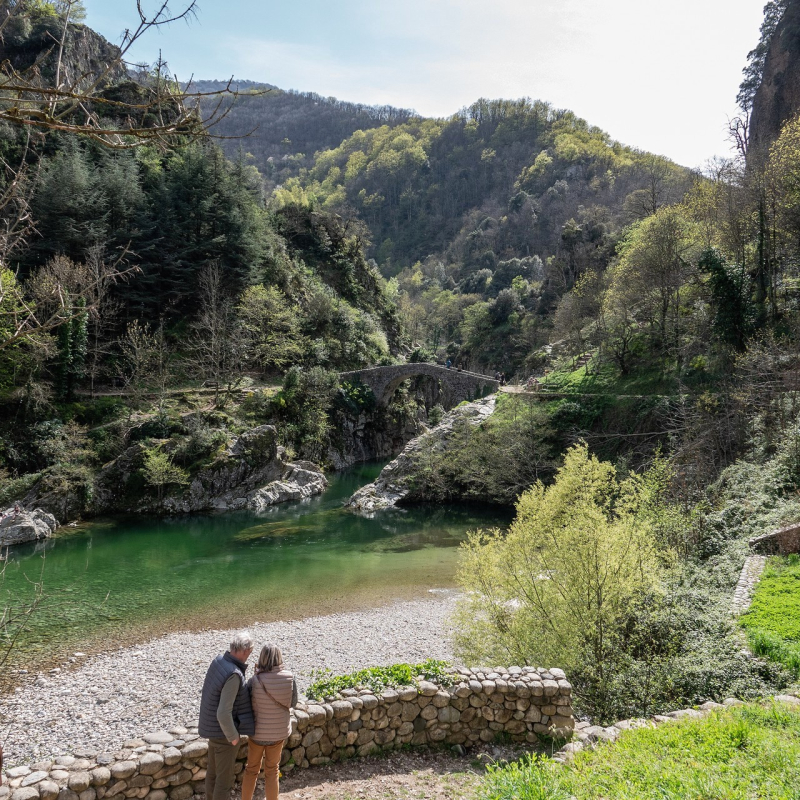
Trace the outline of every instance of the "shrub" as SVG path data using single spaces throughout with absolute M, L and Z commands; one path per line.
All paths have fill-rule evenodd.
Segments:
M 186 485 L 189 481 L 188 473 L 173 463 L 172 456 L 159 448 L 155 447 L 144 450 L 144 459 L 141 471 L 147 484 L 157 489 L 159 503 L 163 496 L 164 487 L 170 485 Z
M 431 426 L 436 427 L 442 420 L 445 413 L 443 406 L 441 404 L 437 404 L 432 407 L 428 414 L 428 421 Z
M 340 398 L 344 406 L 352 413 L 357 415 L 363 413 L 370 413 L 376 408 L 377 402 L 374 394 L 371 388 L 367 386 L 359 379 L 352 379 L 354 380 L 344 381 L 340 384 Z
M 584 678 L 581 693 L 585 708 L 603 719 L 609 715 L 613 685 L 612 676 L 624 658 L 620 626 L 632 604 L 641 598 L 658 594 L 660 573 L 670 554 L 659 548 L 649 516 L 651 493 L 646 481 L 633 475 L 619 481 L 612 465 L 597 461 L 583 444 L 570 449 L 552 487 L 538 483 L 522 496 L 517 506 L 517 516 L 506 536 L 497 531 L 472 534 L 465 546 L 459 580 L 466 593 L 461 603 L 456 641 L 460 653 L 474 661 L 509 659 L 516 663 L 556 665 L 572 673 L 580 670 Z
M 308 687 L 307 696 L 311 699 L 321 699 L 335 695 L 346 689 L 366 688 L 376 693 L 390 687 L 414 685 L 419 679 L 434 681 L 443 686 L 452 686 L 455 682 L 448 663 L 432 659 L 429 659 L 421 663 L 412 665 L 405 663 L 382 667 L 369 668 L 343 676 L 334 676 L 326 669 L 314 673 L 316 680 Z
M 9 478 L 4 471 L 0 470 L 0 507 L 4 507 L 13 502 L 22 499 L 41 477 L 41 473 L 34 473 L 23 475 L 13 479 Z
M 273 417 L 280 421 L 279 430 L 282 444 L 293 449 L 303 457 L 312 460 L 323 459 L 330 443 L 331 428 L 328 413 L 333 403 L 339 384 L 337 374 L 316 367 L 306 370 L 294 367 L 287 372 L 281 389 L 271 401 Z
M 190 434 L 179 439 L 172 454 L 176 464 L 189 468 L 197 466 L 207 459 L 213 458 L 221 448 L 227 445 L 229 437 L 226 430 L 212 426 L 201 416 L 188 419 L 186 425 Z

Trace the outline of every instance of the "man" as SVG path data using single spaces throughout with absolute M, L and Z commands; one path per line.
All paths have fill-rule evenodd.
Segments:
M 234 636 L 227 652 L 213 660 L 207 672 L 202 690 L 198 734 L 209 739 L 208 760 L 206 776 L 206 800 L 228 800 L 235 778 L 234 770 L 242 735 L 254 735 L 255 724 L 247 682 L 245 676 L 247 668 L 246 662 L 253 650 L 253 640 L 248 631 L 241 631 Z

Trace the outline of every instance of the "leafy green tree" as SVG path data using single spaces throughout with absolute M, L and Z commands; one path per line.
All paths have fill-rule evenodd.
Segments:
M 156 488 L 159 502 L 163 499 L 164 486 L 172 485 L 185 485 L 189 483 L 189 473 L 173 463 L 173 457 L 158 447 L 145 450 L 142 469 L 142 473 L 147 484 Z
M 687 289 L 687 281 L 693 272 L 699 252 L 699 239 L 694 224 L 677 207 L 663 207 L 654 214 L 634 226 L 619 247 L 619 262 L 613 269 L 609 290 L 610 302 L 620 305 L 619 301 L 613 301 L 613 296 L 625 295 L 628 300 L 623 305 L 636 310 L 637 317 L 650 325 L 655 347 L 680 359 L 682 299 Z
M 282 370 L 302 360 L 307 344 L 301 333 L 301 316 L 299 307 L 290 305 L 286 297 L 277 287 L 258 284 L 245 290 L 236 309 L 244 329 L 246 356 L 248 363 L 264 372 L 272 370 Z
M 582 689 L 585 703 L 603 717 L 614 680 L 614 670 L 624 657 L 620 644 L 620 624 L 635 601 L 659 590 L 659 579 L 668 554 L 658 545 L 650 515 L 652 491 L 644 479 L 634 475 L 619 479 L 613 466 L 590 455 L 584 444 L 570 448 L 552 486 L 536 483 L 517 503 L 517 515 L 507 534 L 497 531 L 473 533 L 464 547 L 459 581 L 465 592 L 460 607 L 456 640 L 459 653 L 471 663 L 512 663 L 556 665 L 572 673 L 592 674 Z

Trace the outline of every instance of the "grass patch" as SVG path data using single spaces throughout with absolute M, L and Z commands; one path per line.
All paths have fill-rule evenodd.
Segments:
M 596 800 L 601 797 L 623 800 L 787 800 L 800 798 L 800 713 L 780 704 L 765 706 L 750 705 L 716 713 L 703 720 L 690 720 L 624 733 L 616 743 L 578 754 L 571 765 L 561 767 L 541 757 L 530 755 L 515 763 L 490 768 L 479 795 L 482 800 Z
M 750 609 L 740 620 L 747 633 L 750 646 L 754 653 L 782 664 L 792 671 L 795 677 L 800 676 L 800 555 L 790 555 L 785 557 L 776 557 L 769 560 L 754 594 Z
M 615 366 L 607 363 L 597 366 L 593 360 L 588 365 L 572 369 L 568 366 L 556 369 L 541 381 L 542 389 L 567 393 L 576 393 L 620 395 L 671 395 L 677 392 L 678 386 L 675 376 L 656 365 L 638 368 L 627 375 L 621 375 Z
M 318 700 L 335 695 L 346 689 L 358 689 L 365 688 L 377 693 L 389 687 L 414 685 L 418 679 L 433 681 L 443 686 L 451 686 L 456 680 L 449 670 L 451 665 L 446 662 L 430 659 L 418 664 L 396 664 L 391 666 L 370 668 L 342 676 L 333 676 L 329 670 L 318 670 L 313 673 L 315 680 L 308 688 L 307 697 Z

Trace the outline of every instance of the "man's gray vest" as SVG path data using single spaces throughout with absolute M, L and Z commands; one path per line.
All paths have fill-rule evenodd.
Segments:
M 224 655 L 217 656 L 210 664 L 205 679 L 202 691 L 198 730 L 200 736 L 208 738 L 226 738 L 217 719 L 217 712 L 223 687 L 231 675 L 237 674 L 241 682 L 232 710 L 232 714 L 235 726 L 240 735 L 252 736 L 255 731 L 255 722 L 251 704 L 250 692 L 245 677 L 246 666 L 226 652 Z

